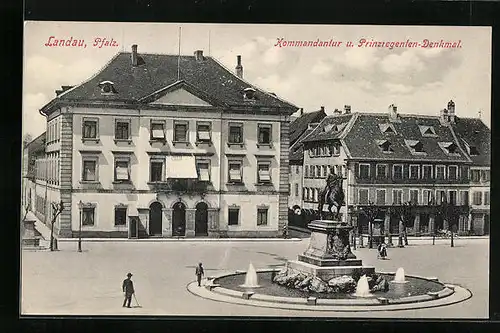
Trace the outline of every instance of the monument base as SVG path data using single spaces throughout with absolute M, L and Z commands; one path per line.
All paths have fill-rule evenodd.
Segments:
M 359 265 L 353 266 L 336 266 L 324 267 L 296 260 L 292 260 L 287 262 L 286 267 L 288 269 L 292 269 L 292 270 L 305 273 L 307 275 L 311 275 L 319 278 L 324 281 L 328 281 L 333 278 L 346 275 L 351 276 L 356 272 L 359 272 L 361 276 L 365 274 L 370 275 L 375 273 L 375 267 L 371 266 L 363 266 Z

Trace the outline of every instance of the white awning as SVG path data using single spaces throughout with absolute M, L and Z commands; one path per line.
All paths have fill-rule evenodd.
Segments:
M 167 156 L 167 178 L 171 178 L 196 179 L 198 178 L 195 161 L 195 156 Z

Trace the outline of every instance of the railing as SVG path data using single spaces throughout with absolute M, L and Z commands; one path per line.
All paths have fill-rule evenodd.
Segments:
M 183 193 L 200 193 L 198 194 L 205 193 L 210 189 L 212 184 L 207 181 L 201 181 L 197 179 L 168 179 L 167 181 L 157 182 L 151 182 L 147 183 L 156 191 L 159 192 L 173 192 L 182 194 Z

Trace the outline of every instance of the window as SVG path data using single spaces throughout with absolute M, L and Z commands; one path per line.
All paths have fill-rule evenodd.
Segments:
M 370 165 L 368 164 L 360 164 L 359 167 L 359 177 L 363 179 L 365 179 L 369 178 L 370 174 Z
M 198 164 L 197 165 L 198 179 L 201 181 L 210 181 L 210 165 L 209 161 L 200 161 L 196 163 Z
M 409 194 L 410 197 L 409 200 L 412 204 L 417 204 L 419 203 L 418 196 L 418 190 L 416 190 L 410 189 Z
M 316 178 L 321 178 L 321 170 L 322 170 L 320 165 L 317 165 L 316 168 Z
M 130 172 L 129 168 L 130 164 L 130 160 L 125 158 L 115 159 L 115 169 L 114 180 L 117 181 L 129 181 L 130 179 Z
M 387 178 L 387 165 L 385 164 L 377 164 L 376 169 L 376 176 L 378 179 L 382 179 Z
M 477 156 L 479 155 L 479 151 L 477 147 L 475 146 L 470 146 L 468 147 L 469 149 L 469 154 L 472 156 Z
M 386 199 L 386 191 L 384 190 L 376 190 L 376 204 L 379 205 L 385 205 Z
M 150 165 L 150 181 L 153 182 L 160 182 L 164 180 L 164 174 L 163 169 L 164 171 L 164 164 L 162 160 L 151 160 Z
M 267 124 L 258 124 L 258 144 L 262 144 L 269 145 L 271 144 L 271 140 L 272 126 Z
M 433 191 L 429 190 L 423 190 L 422 197 L 422 202 L 424 205 L 428 205 L 433 203 L 434 198 L 433 195 Z
M 298 195 L 299 197 L 299 188 L 298 184 L 296 184 L 294 186 L 294 190 L 296 198 Z
M 490 181 L 490 170 L 481 170 L 481 181 L 486 182 Z
M 446 191 L 442 190 L 437 190 L 436 193 L 436 204 L 439 205 L 443 203 L 446 203 L 447 201 Z
M 82 225 L 85 226 L 94 226 L 95 221 L 94 216 L 95 207 L 84 207 L 82 211 Z
M 473 205 L 482 205 L 482 192 L 475 191 L 474 193 L 473 191 Z
M 230 161 L 229 164 L 229 182 L 237 183 L 241 183 L 242 181 L 242 162 L 240 161 Z
M 419 165 L 410 165 L 409 170 L 409 178 L 412 179 L 419 179 L 419 174 L 420 172 Z
M 129 140 L 130 138 L 130 122 L 128 121 L 116 121 L 115 128 L 115 139 L 118 140 Z
M 393 179 L 402 179 L 403 177 L 403 165 L 393 165 Z
M 439 165 L 437 166 L 436 167 L 436 179 L 441 180 L 445 179 L 445 166 Z
M 258 208 L 257 211 L 257 225 L 259 226 L 263 226 L 268 224 L 268 209 L 266 208 Z
M 422 142 L 421 142 L 417 140 L 405 140 L 405 142 L 409 149 L 412 154 L 419 154 L 423 153 L 425 154 L 424 148 Z
M 229 124 L 229 143 L 232 144 L 242 144 L 243 142 L 243 125 L 241 124 Z
M 305 173 L 304 171 L 305 178 L 309 178 L 309 167 L 307 164 L 305 167 Z
M 337 156 L 340 155 L 340 146 L 338 144 L 334 144 L 333 146 L 332 144 L 332 154 L 333 156 Z
M 421 131 L 422 136 L 435 136 L 436 134 L 434 128 L 431 126 L 419 125 L 420 133 Z
M 457 191 L 453 190 L 450 190 L 449 193 L 449 203 L 452 205 L 457 205 Z
M 359 189 L 358 196 L 358 203 L 361 204 L 368 204 L 369 200 L 369 196 L 368 189 Z
M 425 179 L 432 179 L 432 166 L 430 165 L 423 165 L 422 170 L 422 178 Z
M 460 191 L 460 196 L 461 196 L 460 200 L 460 204 L 463 205 L 468 206 L 469 204 L 469 191 Z
M 115 220 L 114 225 L 117 226 L 124 226 L 126 225 L 127 209 L 126 207 L 115 207 Z
M 239 208 L 229 208 L 228 211 L 228 225 L 238 225 L 239 223 Z
M 98 121 L 96 120 L 84 120 L 83 123 L 83 138 L 86 139 L 97 139 L 98 131 L 97 132 L 98 125 Z
M 298 176 L 299 172 L 299 166 L 297 166 L 299 165 L 295 166 L 295 172 Z
M 303 199 L 307 201 L 308 199 L 308 190 L 307 188 L 303 188 Z
M 458 167 L 456 166 L 449 166 L 448 169 L 448 178 L 451 180 L 457 180 L 458 178 Z
M 480 182 L 480 170 L 471 170 L 471 181 L 474 182 Z
M 377 144 L 381 150 L 383 152 L 388 153 L 393 152 L 393 149 L 391 143 L 387 140 L 376 140 Z
M 153 140 L 164 140 L 165 138 L 165 126 L 164 122 L 152 122 L 151 125 L 150 139 Z
M 174 121 L 174 142 L 187 142 L 188 140 L 188 123 L 184 121 L 180 122 L 178 121 Z
M 324 165 L 322 166 L 323 172 L 323 177 L 326 178 L 328 174 L 328 170 L 326 169 L 328 169 L 326 165 Z
M 379 124 L 380 131 L 385 134 L 394 134 L 396 132 L 393 126 L 389 123 L 384 123 L 386 124 Z
M 114 86 L 114 83 L 110 81 L 102 81 L 104 82 L 100 82 L 98 85 L 101 89 L 101 93 L 106 95 L 107 94 L 112 94 L 117 93 L 117 92 Z
M 343 165 L 341 167 L 341 174 L 343 177 L 347 177 L 347 174 L 346 167 L 347 166 Z
M 393 190 L 393 204 L 397 205 L 401 205 L 403 200 L 403 191 L 401 190 Z
M 270 163 L 268 162 L 258 162 L 258 173 L 257 175 L 258 183 L 267 183 L 271 182 L 270 173 Z
M 197 123 L 197 142 L 211 142 L 211 123 Z
M 97 161 L 94 159 L 84 159 L 83 161 L 83 165 L 82 180 L 85 181 L 96 181 L 98 180 L 96 170 L 97 165 Z
M 484 205 L 490 205 L 490 193 L 491 192 L 488 191 L 484 192 Z

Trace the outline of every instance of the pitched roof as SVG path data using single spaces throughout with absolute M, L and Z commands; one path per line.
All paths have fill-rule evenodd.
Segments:
M 357 112 L 349 115 L 335 116 L 325 118 L 310 136 L 304 142 L 320 141 L 336 139 L 342 139 L 348 149 L 350 158 L 357 159 L 407 160 L 430 160 L 471 162 L 469 158 L 461 148 L 454 154 L 450 154 L 441 148 L 440 143 L 458 143 L 450 127 L 441 125 L 438 117 L 400 114 L 397 121 L 390 121 L 388 114 L 366 113 Z M 324 127 L 329 124 L 341 124 L 351 119 L 350 124 L 341 131 L 324 131 Z M 422 144 L 424 153 L 413 152 L 407 144 L 408 141 L 417 141 Z M 423 136 L 420 130 L 421 126 L 432 127 L 436 135 L 427 135 Z M 381 130 L 387 126 L 379 126 L 388 123 L 392 124 L 396 132 L 385 132 Z M 380 142 L 386 142 L 390 143 L 391 152 L 384 151 L 380 146 Z
M 301 144 L 302 140 L 308 136 L 309 134 L 313 132 L 314 128 L 308 128 L 302 134 L 295 142 L 295 143 L 290 146 L 290 153 L 289 158 L 290 162 L 294 162 L 297 163 L 302 161 L 303 159 L 303 145 Z
M 36 155 L 45 153 L 46 133 L 47 132 L 44 132 L 41 134 L 26 145 L 25 149 L 27 149 L 29 155 Z
M 345 114 L 341 115 L 329 116 L 325 117 L 309 136 L 302 142 L 312 142 L 317 141 L 330 140 L 340 138 L 340 135 L 343 133 L 354 114 Z
M 290 108 L 296 111 L 297 107 L 281 99 L 275 95 L 262 90 L 250 84 L 237 76 L 211 57 L 206 57 L 201 61 L 192 56 L 181 55 L 180 61 L 178 55 L 154 54 L 139 54 L 142 65 L 132 66 L 130 52 L 121 52 L 116 55 L 97 73 L 87 81 L 63 92 L 41 110 L 50 109 L 51 104 L 56 101 L 97 102 L 140 103 L 141 99 L 158 92 L 165 88 L 181 81 L 219 102 L 221 106 L 243 106 L 281 108 Z M 112 81 L 117 94 L 102 94 L 99 86 L 104 81 Z M 255 99 L 250 102 L 243 97 L 243 91 L 247 88 L 255 89 Z M 178 60 L 180 65 L 180 75 L 178 78 Z
M 326 117 L 326 114 L 324 110 L 317 110 L 319 111 L 309 112 L 305 113 L 290 123 L 289 131 L 290 145 L 292 145 L 302 136 L 305 131 L 307 131 L 310 123 L 319 123 L 322 119 Z
M 457 136 L 460 138 L 459 143 L 468 154 L 467 145 L 475 147 L 478 151 L 478 155 L 469 155 L 470 159 L 472 160 L 474 165 L 485 166 L 490 166 L 491 162 L 491 131 L 479 118 L 463 118 L 455 117 L 455 124 L 453 127 Z

